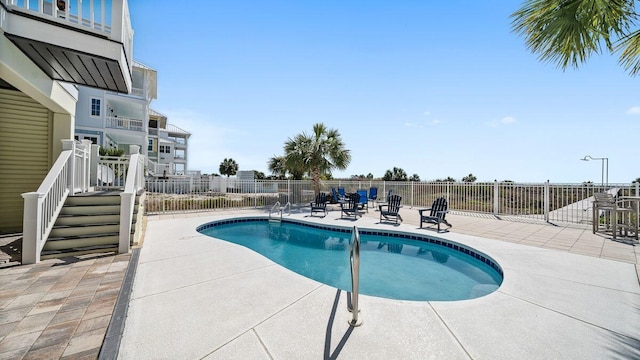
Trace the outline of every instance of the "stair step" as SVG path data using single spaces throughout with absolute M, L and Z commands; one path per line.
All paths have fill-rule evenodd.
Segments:
M 120 210 L 120 203 L 115 205 L 97 205 L 75 206 L 69 206 L 65 205 L 61 210 L 60 215 L 75 215 L 98 214 L 112 214 L 116 213 L 119 214 Z
M 49 238 L 59 238 L 71 236 L 79 236 L 101 234 L 113 233 L 117 233 L 120 227 L 118 223 L 108 223 L 104 224 L 90 224 L 74 226 L 55 226 L 51 231 Z
M 98 246 L 83 248 L 74 248 L 62 250 L 54 251 L 43 251 L 41 254 L 41 260 L 66 257 L 79 256 L 88 254 L 101 253 L 118 253 L 118 246 L 104 245 L 106 246 Z
M 117 231 L 112 233 L 97 234 L 78 236 L 74 236 L 55 238 L 49 238 L 43 248 L 43 253 L 46 251 L 60 251 L 66 249 L 75 249 L 87 247 L 97 246 L 112 245 L 117 247 L 119 242 L 119 236 Z
M 120 218 L 120 214 L 118 213 L 108 214 L 87 214 L 67 215 L 63 215 L 58 217 L 55 223 L 55 227 L 60 226 L 86 225 L 91 224 L 119 223 Z

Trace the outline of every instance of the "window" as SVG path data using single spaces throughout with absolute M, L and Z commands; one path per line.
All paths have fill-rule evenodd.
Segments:
M 101 116 L 101 100 L 97 98 L 92 98 L 91 101 L 91 116 Z
M 153 151 L 153 139 L 148 139 L 148 151 Z
M 86 140 L 90 140 L 94 145 L 97 144 L 98 140 L 97 137 L 84 136 L 85 141 Z
M 172 147 L 168 146 L 161 145 L 160 148 L 160 153 L 165 153 L 170 154 L 171 152 L 171 148 Z

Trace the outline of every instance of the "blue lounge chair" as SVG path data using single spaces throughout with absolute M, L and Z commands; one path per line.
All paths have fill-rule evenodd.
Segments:
M 365 209 L 366 208 L 367 213 L 368 211 L 368 201 L 367 190 L 365 189 L 359 189 L 358 188 L 357 193 L 359 196 L 359 206 L 361 209 Z
M 343 200 L 346 199 L 346 195 L 344 187 L 338 187 L 338 193 L 339 199 Z
M 447 201 L 444 197 L 440 197 L 435 200 L 430 208 L 423 209 L 419 209 L 420 219 L 420 228 L 423 228 L 423 223 L 432 224 L 437 224 L 437 231 L 440 232 L 440 224 L 442 223 L 446 224 L 449 228 L 453 226 L 445 219 L 446 213 L 448 213 L 448 206 Z
M 398 219 L 401 223 L 403 220 L 399 212 L 400 208 L 402 207 L 401 203 L 402 197 L 398 195 L 391 195 L 387 200 L 386 204 L 379 205 L 380 217 L 380 222 L 384 220 L 389 221 L 392 219 L 394 220 L 396 224 L 399 224 Z
M 378 188 L 376 187 L 370 187 L 369 192 L 368 201 L 371 202 L 376 202 L 377 200 Z

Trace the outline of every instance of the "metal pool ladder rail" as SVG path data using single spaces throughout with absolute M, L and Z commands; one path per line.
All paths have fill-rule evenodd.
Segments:
M 278 200 L 272 207 L 269 212 L 269 221 L 277 221 L 282 222 L 283 210 L 288 208 L 289 212 L 288 213 L 289 217 L 291 214 L 291 204 L 289 201 L 284 207 L 280 207 L 282 206 Z M 272 219 L 272 214 L 274 210 L 279 212 L 280 216 L 279 219 Z
M 348 309 L 352 314 L 352 318 L 349 322 L 349 326 L 356 327 L 362 325 L 362 320 L 358 319 L 359 308 L 358 304 L 359 290 L 359 278 L 360 248 L 360 238 L 359 231 L 355 225 L 353 228 L 350 251 L 350 262 L 352 286 L 350 305 L 348 301 Z

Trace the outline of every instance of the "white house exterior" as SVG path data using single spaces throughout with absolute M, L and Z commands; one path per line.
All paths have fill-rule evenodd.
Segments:
M 187 176 L 188 146 L 188 140 L 192 133 L 172 124 L 167 123 L 167 117 L 157 111 L 151 110 L 149 120 L 149 135 L 147 149 L 148 158 L 150 163 L 149 168 L 151 173 L 156 176 Z
M 68 0 L 60 7 L 50 0 L 0 0 L 0 233 L 20 232 L 23 228 L 23 193 L 35 191 L 39 186 L 62 150 L 62 139 L 73 139 L 76 117 L 76 103 L 79 98 L 78 90 L 75 84 L 116 92 L 129 93 L 132 89 L 132 46 L 133 32 L 131 28 L 127 0 L 98 0 L 84 3 L 79 0 Z
M 130 94 L 125 94 L 83 86 L 79 87 L 79 96 L 76 108 L 75 139 L 80 140 L 86 139 L 105 148 L 118 148 L 123 150 L 127 155 L 131 144 L 139 146 L 143 155 L 147 155 L 149 107 L 152 100 L 157 98 L 157 72 L 149 67 L 134 61 L 132 72 L 132 90 Z

